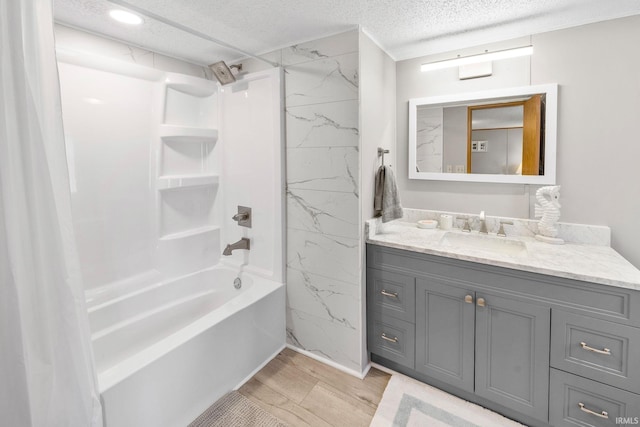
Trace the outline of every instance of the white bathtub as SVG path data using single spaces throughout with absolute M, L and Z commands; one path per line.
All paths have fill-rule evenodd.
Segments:
M 236 271 L 218 266 L 171 281 L 150 284 L 148 278 L 138 286 L 113 286 L 109 290 L 88 295 L 88 301 L 93 345 L 105 415 L 106 427 L 136 426 L 173 427 L 186 426 L 222 395 L 240 385 L 285 346 L 285 300 L 284 285 L 247 273 L 241 274 L 242 288 L 235 290 L 233 282 L 238 275 Z

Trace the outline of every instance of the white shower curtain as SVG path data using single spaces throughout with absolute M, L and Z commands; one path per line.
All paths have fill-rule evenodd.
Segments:
M 44 426 L 85 427 L 102 425 L 102 415 L 89 338 L 89 329 L 71 220 L 70 197 L 63 134 L 58 76 L 55 58 L 51 0 L 0 0 L 0 425 L 16 427 Z

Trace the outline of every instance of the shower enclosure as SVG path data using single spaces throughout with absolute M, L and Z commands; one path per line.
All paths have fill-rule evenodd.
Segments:
M 283 266 L 283 210 L 282 76 L 279 68 L 247 75 L 233 84 L 222 87 L 209 80 L 162 71 L 85 52 L 70 51 L 59 46 L 58 55 L 75 234 L 84 281 L 95 356 L 107 427 L 148 425 L 159 426 L 186 425 L 223 394 L 242 383 L 285 346 Z M 252 207 L 252 228 L 239 227 L 232 219 L 239 205 Z M 252 249 L 234 251 L 231 256 L 222 256 L 221 247 L 248 237 Z M 237 277 L 243 285 L 238 290 L 233 284 Z

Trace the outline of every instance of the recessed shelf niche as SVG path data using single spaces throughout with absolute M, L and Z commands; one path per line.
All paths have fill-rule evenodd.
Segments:
M 218 189 L 217 185 L 204 185 L 195 187 L 184 187 L 164 190 L 160 192 L 161 199 L 160 204 L 161 215 L 160 234 L 161 239 L 173 234 L 184 233 L 207 227 L 212 227 L 215 225 L 214 212 L 213 208 L 215 203 Z
M 158 129 L 158 167 L 156 186 L 158 191 L 159 227 L 158 260 L 163 272 L 170 275 L 181 274 L 211 265 L 219 258 L 220 236 L 220 203 L 217 199 L 219 180 L 219 164 L 217 118 L 217 83 L 188 76 L 169 73 L 165 81 L 165 102 L 161 124 Z
M 173 86 L 167 85 L 164 115 L 164 124 L 169 125 L 185 126 L 197 128 L 208 128 L 212 129 L 216 128 L 216 108 L 217 104 L 215 94 L 215 89 L 211 92 L 203 92 L 203 96 L 193 95 L 192 92 L 184 92 L 186 86 Z

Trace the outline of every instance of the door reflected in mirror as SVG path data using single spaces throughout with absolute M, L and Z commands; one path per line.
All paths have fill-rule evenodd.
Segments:
M 447 97 L 436 97 L 410 100 L 410 124 L 409 177 L 413 179 L 429 179 L 491 182 L 548 183 L 555 181 L 555 136 L 557 85 L 545 85 L 534 87 L 516 88 Z

